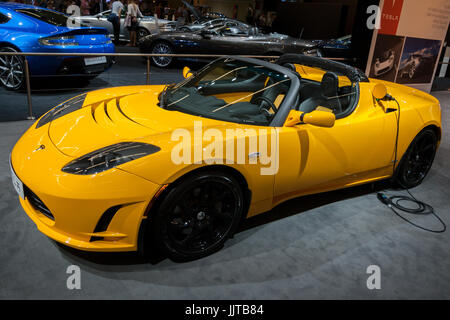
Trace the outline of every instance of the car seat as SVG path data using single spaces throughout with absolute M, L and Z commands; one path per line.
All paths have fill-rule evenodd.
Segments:
M 314 111 L 318 106 L 321 106 L 333 110 L 334 113 L 337 114 L 342 112 L 342 106 L 338 96 L 339 84 L 339 79 L 336 74 L 331 72 L 326 72 L 323 76 L 320 87 L 320 92 L 318 95 L 310 97 L 303 101 L 299 106 L 299 110 L 306 113 Z

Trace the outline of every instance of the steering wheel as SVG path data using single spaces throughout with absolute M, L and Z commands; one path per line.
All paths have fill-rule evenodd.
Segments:
M 278 110 L 278 109 L 272 101 L 268 98 L 264 96 L 260 96 L 256 98 L 255 97 L 254 103 L 257 104 L 257 102 L 261 100 L 261 102 L 260 111 L 266 115 L 270 116 L 274 116 L 269 111 L 271 108 L 275 114 Z M 266 102 L 269 106 L 269 108 L 266 108 L 263 103 L 264 102 Z

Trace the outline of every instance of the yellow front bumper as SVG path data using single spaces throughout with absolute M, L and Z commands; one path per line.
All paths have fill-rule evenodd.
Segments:
M 68 246 L 87 251 L 134 251 L 138 249 L 138 236 L 141 223 L 145 216 L 149 203 L 161 186 L 146 179 L 120 169 L 114 168 L 98 174 L 89 176 L 75 175 L 62 172 L 61 168 L 73 159 L 61 153 L 53 144 L 44 130 L 36 130 L 32 127 L 19 141 L 14 148 L 11 155 L 11 164 L 16 174 L 26 188 L 37 196 L 53 215 L 53 219 L 43 214 L 31 197 L 20 199 L 21 204 L 27 214 L 34 222 L 42 233 L 55 240 Z M 97 228 L 100 224 L 101 219 L 110 208 L 115 208 L 114 213 L 105 228 Z

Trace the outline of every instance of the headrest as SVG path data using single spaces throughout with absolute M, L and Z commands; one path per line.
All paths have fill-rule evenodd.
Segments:
M 298 73 L 295 65 L 291 63 L 285 63 L 287 64 L 283 64 L 283 68 L 284 67 L 290 70 L 291 71 L 301 80 L 301 75 Z
M 287 64 L 283 64 L 283 68 L 284 67 L 292 71 L 296 72 L 296 68 L 294 64 L 290 63 L 285 63 Z
M 339 83 L 339 79 L 337 75 L 336 74 L 331 72 L 326 72 L 323 76 L 321 84 L 321 88 L 322 94 L 323 96 L 331 98 L 332 97 L 336 97 L 338 94 Z

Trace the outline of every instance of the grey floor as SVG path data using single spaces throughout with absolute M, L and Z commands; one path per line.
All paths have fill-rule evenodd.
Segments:
M 15 142 L 31 123 L 27 121 L 0 122 L 0 299 L 24 298 L 53 299 L 89 299 L 93 298 L 130 299 L 341 299 L 446 299 L 450 298 L 450 231 L 444 234 L 432 234 L 414 228 L 394 215 L 379 203 L 370 186 L 366 186 L 297 199 L 282 205 L 270 212 L 249 220 L 239 233 L 218 253 L 194 262 L 179 264 L 167 260 L 148 262 L 140 260 L 134 254 L 85 254 L 57 245 L 39 232 L 21 208 L 10 182 L 8 156 Z M 433 168 L 425 182 L 413 191 L 419 198 L 432 204 L 446 222 L 450 224 L 450 173 L 449 169 L 450 139 L 448 128 L 450 121 L 450 92 L 435 92 L 435 96 L 441 100 L 444 124 L 444 137 Z M 81 267 L 81 290 L 68 290 L 66 286 L 67 277 L 66 270 L 71 264 Z M 368 276 L 366 270 L 369 265 L 378 265 L 381 269 L 381 290 L 368 290 L 366 284 Z M 439 228 L 438 224 L 430 216 L 412 219 L 426 226 Z M 374 188 L 385 188 L 384 183 Z

